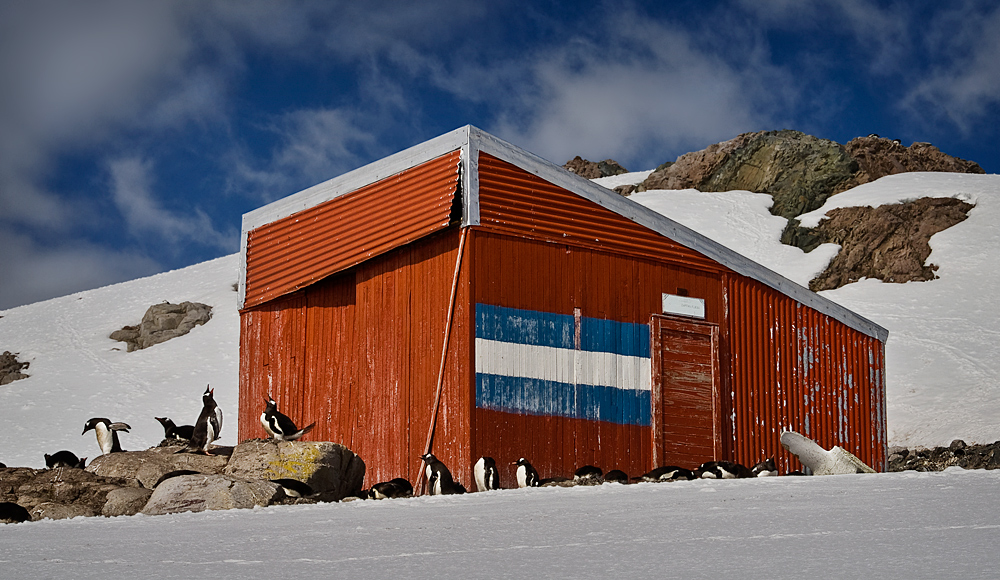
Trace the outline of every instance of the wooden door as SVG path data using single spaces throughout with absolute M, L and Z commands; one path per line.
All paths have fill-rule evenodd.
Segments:
M 651 334 L 653 459 L 656 466 L 673 465 L 694 469 L 704 462 L 721 459 L 722 445 L 720 397 L 719 330 L 716 324 L 671 316 L 653 315 L 650 326 Z

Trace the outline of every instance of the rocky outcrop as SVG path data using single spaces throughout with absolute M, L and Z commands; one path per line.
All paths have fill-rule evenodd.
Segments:
M 342 445 L 329 442 L 284 441 L 269 439 L 247 441 L 237 446 L 223 473 L 229 476 L 246 479 L 272 480 L 286 478 L 294 479 L 305 483 L 312 488 L 316 495 L 326 501 L 335 501 L 362 493 L 365 464 L 354 452 Z
M 0 385 L 5 385 L 17 380 L 28 378 L 28 375 L 20 371 L 29 367 L 30 362 L 22 362 L 17 360 L 17 353 L 12 353 L 8 351 L 4 351 L 0 356 Z
M 272 504 L 284 497 L 280 486 L 272 482 L 264 480 L 243 480 L 220 475 L 210 475 L 199 474 L 181 476 L 168 479 L 156 487 L 142 511 L 145 515 L 160 515 L 183 512 L 198 512 L 208 510 L 247 509 L 257 506 L 265 507 Z
M 110 337 L 114 340 L 126 342 L 128 352 L 149 347 L 188 333 L 196 326 L 204 324 L 210 320 L 212 315 L 212 307 L 201 303 L 183 302 L 179 304 L 172 304 L 165 302 L 149 307 L 138 326 L 127 326 L 111 333 Z
M 966 219 L 973 205 L 955 198 L 922 198 L 910 202 L 873 207 L 854 207 L 831 210 L 816 228 L 802 228 L 793 220 L 783 234 L 782 242 L 810 251 L 821 243 L 838 243 L 842 249 L 823 272 L 810 282 L 810 289 L 817 291 L 837 288 L 864 278 L 871 278 L 889 282 L 925 281 L 934 279 L 937 265 L 925 263 L 931 252 L 929 241 L 931 236 Z
M 568 162 L 562 167 L 587 179 L 592 179 L 628 173 L 628 171 L 614 160 L 609 159 L 599 162 L 592 162 L 577 156 Z
M 895 472 L 907 470 L 924 471 L 939 471 L 955 466 L 967 469 L 983 469 L 990 470 L 1000 468 L 1000 441 L 988 444 L 968 444 L 962 440 L 954 440 L 948 447 L 916 448 L 894 447 L 889 449 L 888 466 L 888 471 Z
M 219 474 L 223 472 L 233 451 L 233 447 L 213 447 L 211 456 L 189 453 L 176 453 L 185 447 L 186 442 L 177 442 L 172 445 L 158 447 L 143 451 L 105 454 L 96 458 L 87 466 L 86 471 L 102 476 L 137 480 L 144 487 L 151 490 L 166 473 L 181 470 L 188 470 L 206 474 Z
M 104 477 L 75 468 L 57 468 L 49 470 L 37 470 L 26 468 L 0 468 L 0 500 L 15 503 L 27 509 L 34 519 L 61 519 L 80 516 L 93 516 L 101 513 L 109 495 L 119 489 L 138 488 L 136 480 Z
M 106 501 L 101 511 L 101 515 L 112 517 L 127 515 L 134 515 L 138 513 L 145 507 L 153 492 L 149 489 L 142 487 L 124 487 L 113 490 L 107 494 Z
M 918 142 L 906 147 L 897 141 L 871 135 L 867 137 L 858 137 L 845 144 L 844 149 L 859 163 L 859 173 L 855 180 L 858 184 L 870 182 L 887 175 L 917 171 L 971 173 L 981 174 L 986 173 L 978 164 L 945 154 L 929 143 Z

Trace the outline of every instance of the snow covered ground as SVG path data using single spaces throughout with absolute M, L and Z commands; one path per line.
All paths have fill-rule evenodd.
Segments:
M 734 575 L 752 578 L 852 577 L 862 575 L 890 579 L 934 577 L 995 578 L 993 557 L 1000 535 L 1000 509 L 995 501 L 1000 472 L 951 470 L 932 474 L 888 474 L 518 490 L 469 495 L 149 517 L 90 518 L 0 526 L 0 569 L 5 577 L 110 577 L 213 578 L 328 576 L 359 578 L 577 577 L 613 574 L 620 577 L 716 578 Z M 121 438 L 126 450 L 156 445 L 163 431 L 152 417 L 166 415 L 183 424 L 195 421 L 205 385 L 210 383 L 227 415 L 221 444 L 235 444 L 238 373 L 238 318 L 236 307 L 237 256 L 229 256 L 180 270 L 0 312 L 0 350 L 11 350 L 30 363 L 29 378 L 0 387 L 0 420 L 5 427 L 0 462 L 42 468 L 44 454 L 65 448 L 92 458 L 98 450 L 93 434 L 80 435 L 84 421 L 96 415 L 131 423 L 133 430 Z M 1000 175 L 908 174 L 888 177 L 831 198 L 823 213 L 837 204 L 874 205 L 927 196 L 955 196 L 977 203 L 968 220 L 932 238 L 932 262 L 940 265 L 938 281 L 897 285 L 867 280 L 824 294 L 888 328 L 888 415 L 890 444 L 945 445 L 954 437 L 982 443 L 1000 439 L 1000 336 L 1000 303 L 991 296 L 1000 281 L 995 266 L 1000 250 Z M 777 242 L 784 222 L 767 213 L 770 197 L 744 192 L 650 191 L 631 198 L 700 231 L 802 284 L 824 268 L 837 249 L 827 245 L 807 254 Z M 163 301 L 200 301 L 214 306 L 213 320 L 183 337 L 132 354 L 107 336 L 116 329 L 139 322 L 148 305 Z M 615 177 L 616 185 L 645 177 L 633 174 Z

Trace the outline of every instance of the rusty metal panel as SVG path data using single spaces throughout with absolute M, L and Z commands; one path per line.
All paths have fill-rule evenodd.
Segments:
M 302 288 L 344 269 L 444 228 L 452 221 L 453 205 L 458 187 L 460 150 L 445 155 L 339 197 L 254 229 L 247 233 L 245 308 L 252 307 Z
M 716 262 L 618 214 L 565 189 L 552 184 L 513 165 L 485 153 L 479 153 L 479 196 L 480 222 L 482 229 L 539 240 L 550 241 L 683 264 L 706 271 L 717 272 L 725 269 Z
M 396 249 L 323 280 L 293 294 L 241 312 L 240 440 L 264 436 L 258 421 L 264 395 L 270 389 L 282 410 L 301 423 L 318 422 L 306 439 L 340 442 L 359 454 L 366 464 L 366 485 L 398 477 L 414 481 L 424 443 L 436 383 L 453 271 L 457 254 L 458 230 L 453 228 Z M 468 374 L 470 310 L 468 304 L 469 274 L 463 270 L 453 323 L 440 415 L 433 449 L 466 484 L 471 480 L 462 473 L 471 469 L 469 432 L 471 387 Z M 295 337 L 272 329 L 282 326 L 295 329 Z
M 754 280 L 738 275 L 728 275 L 726 280 L 729 308 L 727 333 L 731 355 L 729 375 L 731 401 L 723 403 L 732 409 L 728 436 L 733 458 L 749 465 L 774 454 L 782 471 L 798 468 L 797 460 L 780 448 L 779 439 L 782 430 L 792 429 L 810 437 L 827 449 L 839 444 L 879 471 L 884 470 L 886 457 L 884 360 L 884 344 L 878 339 L 852 329 L 830 317 L 802 305 Z

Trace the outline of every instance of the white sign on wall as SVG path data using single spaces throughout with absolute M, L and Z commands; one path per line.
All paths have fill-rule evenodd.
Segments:
M 705 303 L 704 299 L 662 293 L 662 311 L 666 314 L 673 314 L 704 319 L 705 317 Z

